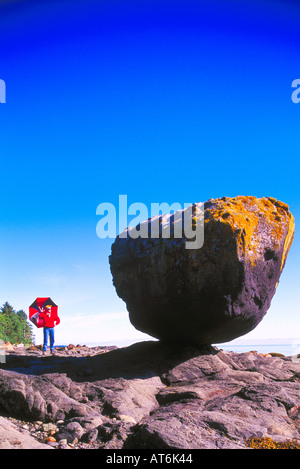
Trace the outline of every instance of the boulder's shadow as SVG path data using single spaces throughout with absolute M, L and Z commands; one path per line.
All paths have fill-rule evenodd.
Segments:
M 176 366 L 198 356 L 205 355 L 213 355 L 217 353 L 216 349 L 211 346 L 206 346 L 196 347 L 185 345 L 180 345 L 163 343 L 159 341 L 146 341 L 136 343 L 130 346 L 113 350 L 92 356 L 68 356 L 58 355 L 46 357 L 29 355 L 17 355 L 11 354 L 6 357 L 6 363 L 0 365 L 0 369 L 8 370 L 22 374 L 34 376 L 41 376 L 53 373 L 62 373 L 76 382 L 93 382 L 108 379 L 147 379 L 156 376 L 160 376 Z

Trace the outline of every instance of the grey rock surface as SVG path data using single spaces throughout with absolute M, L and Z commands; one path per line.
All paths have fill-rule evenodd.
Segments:
M 48 445 L 40 443 L 34 438 L 28 432 L 24 430 L 22 431 L 12 423 L 6 419 L 0 416 L 0 449 L 53 449 Z
M 5 364 L 0 365 L 0 413 L 16 418 L 56 424 L 57 430 L 53 436 L 55 440 L 73 444 L 84 442 L 106 449 L 158 449 L 245 448 L 249 437 L 269 437 L 276 441 L 300 441 L 300 358 L 262 356 L 254 351 L 242 354 L 226 352 L 210 346 L 200 347 L 172 346 L 153 341 L 134 344 L 126 348 L 111 350 L 106 353 L 78 349 L 77 353 L 57 352 L 57 356 L 44 358 L 34 352 L 27 350 L 9 353 Z M 11 444 L 2 440 L 2 446 Z

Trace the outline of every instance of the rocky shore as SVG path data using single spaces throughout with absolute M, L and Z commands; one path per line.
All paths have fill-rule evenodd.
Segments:
M 54 356 L 43 356 L 38 347 L 14 347 L 6 351 L 6 363 L 0 364 L 0 448 L 83 449 L 247 449 L 259 441 L 295 448 L 300 448 L 300 358 L 279 356 L 275 354 L 262 355 L 254 351 L 242 354 L 227 352 L 212 346 L 198 347 L 168 345 L 153 341 L 134 344 L 126 348 L 73 346 L 57 349 Z

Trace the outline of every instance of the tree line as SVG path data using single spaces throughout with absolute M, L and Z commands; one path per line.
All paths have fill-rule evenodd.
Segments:
M 20 344 L 18 343 L 29 344 L 34 343 L 34 339 L 33 328 L 29 322 L 26 314 L 23 310 L 15 311 L 11 305 L 7 301 L 0 309 L 0 340 L 4 341 L 8 341 L 13 344 Z

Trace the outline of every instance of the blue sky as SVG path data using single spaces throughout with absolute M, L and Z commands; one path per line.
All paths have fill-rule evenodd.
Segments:
M 63 1 L 29 2 L 4 2 L 0 8 L 0 79 L 5 80 L 7 89 L 6 104 L 0 104 L 1 205 L 0 218 L 0 268 L 1 303 L 8 301 L 17 309 L 26 309 L 37 296 L 50 296 L 58 303 L 62 322 L 56 332 L 56 343 L 116 342 L 146 338 L 130 325 L 125 305 L 116 295 L 112 282 L 108 260 L 113 239 L 100 240 L 96 235 L 96 207 L 104 201 L 117 205 L 120 193 L 128 195 L 128 204 L 141 201 L 149 207 L 152 202 L 185 203 L 235 195 L 272 196 L 287 203 L 296 219 L 296 237 L 271 308 L 262 322 L 251 334 L 253 338 L 300 337 L 298 265 L 300 244 L 297 228 L 300 209 L 299 168 L 299 142 L 300 106 L 291 101 L 293 79 L 300 78 L 299 50 L 299 31 L 300 9 L 296 2 L 266 1 L 114 1 Z M 37 330 L 36 341 L 41 343 L 41 333 Z

